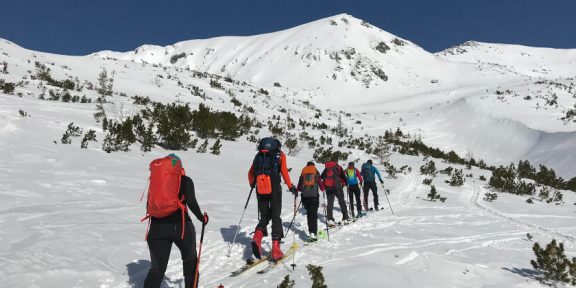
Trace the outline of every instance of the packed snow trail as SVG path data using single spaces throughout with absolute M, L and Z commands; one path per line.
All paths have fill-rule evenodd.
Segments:
M 307 274 L 304 267 L 309 263 L 323 266 L 329 287 L 342 287 L 344 283 L 372 287 L 384 280 L 389 287 L 400 287 L 405 284 L 418 285 L 425 283 L 434 283 L 460 287 L 477 287 L 482 284 L 488 287 L 513 287 L 528 280 L 513 271 L 529 268 L 529 261 L 532 257 L 530 249 L 533 243 L 524 239 L 527 232 L 543 240 L 561 236 L 553 230 L 522 222 L 512 217 L 505 217 L 478 203 L 479 183 L 468 183 L 454 191 L 444 190 L 450 186 L 438 185 L 439 192 L 449 198 L 445 203 L 432 203 L 423 199 L 427 192 L 422 189 L 428 187 L 420 184 L 420 177 L 400 175 L 399 179 L 388 181 L 394 183 L 391 190 L 390 199 L 399 216 L 393 216 L 387 211 L 370 213 L 369 217 L 342 227 L 331 236 L 331 240 L 312 245 L 303 245 L 296 255 L 297 268 L 294 272 L 289 266 L 279 267 L 264 275 L 257 275 L 258 268 L 234 278 L 228 276 L 231 271 L 243 264 L 239 247 L 235 247 L 233 257 L 227 258 L 223 254 L 226 243 L 214 244 L 208 247 L 213 258 L 204 268 L 201 287 L 215 287 L 221 283 L 226 287 L 268 287 L 278 284 L 285 274 L 290 274 L 292 279 L 296 279 L 297 287 L 307 287 Z M 180 263 L 175 262 L 169 267 L 170 278 L 177 278 L 181 271 Z M 305 216 L 298 214 L 296 225 L 297 233 L 306 229 Z M 291 239 L 287 237 L 284 250 L 290 245 Z M 285 213 L 284 219 L 290 219 L 289 213 Z M 242 230 L 248 233 L 252 226 Z M 443 277 L 433 276 L 442 272 Z M 516 259 L 511 264 L 509 259 Z M 439 271 L 445 269 L 453 272 Z

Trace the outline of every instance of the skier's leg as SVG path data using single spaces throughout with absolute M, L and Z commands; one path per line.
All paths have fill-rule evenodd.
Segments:
M 378 210 L 379 208 L 379 203 L 378 198 L 377 187 L 376 182 L 372 182 L 371 184 L 371 188 L 373 193 L 374 200 L 375 210 Z
M 364 182 L 363 193 L 364 202 L 364 206 L 366 211 L 369 210 L 368 202 L 369 190 L 370 183 Z
M 281 215 L 282 205 L 282 191 L 279 178 L 272 177 L 272 189 L 270 209 L 272 224 L 272 240 L 279 240 L 284 237 L 283 232 Z
M 327 215 L 328 221 L 334 221 L 333 214 L 333 207 L 335 195 L 336 194 L 335 190 L 326 190 L 327 198 L 328 201 L 327 206 Z
M 343 216 L 343 220 L 348 220 L 349 218 L 348 214 L 347 207 L 343 190 L 343 188 L 339 188 L 336 193 L 336 197 L 338 198 L 339 205 Z
M 180 239 L 180 232 L 177 233 L 178 235 L 175 243 L 180 250 L 183 263 L 183 273 L 185 281 L 185 287 L 191 287 L 194 280 L 194 274 L 196 270 L 197 260 L 196 241 L 194 225 L 190 222 L 186 222 L 185 226 L 185 230 L 184 239 Z M 181 226 L 182 225 L 178 224 L 179 228 L 177 230 L 181 230 Z
M 312 202 L 310 201 L 314 198 L 302 198 L 302 203 L 306 211 L 307 220 L 308 230 L 309 233 L 314 233 L 312 232 L 313 220 L 314 220 L 312 211 L 310 210 L 314 209 L 310 206 L 312 206 Z
M 317 234 L 318 209 L 319 207 L 319 197 L 314 197 L 316 198 L 310 198 L 310 201 L 309 206 L 310 210 L 306 210 L 309 212 L 307 212 L 309 216 L 308 217 L 309 232 L 312 233 Z
M 258 208 L 260 215 L 260 219 L 256 227 L 256 230 L 261 230 L 264 234 L 266 237 L 267 233 L 267 227 L 271 219 L 271 196 L 269 195 L 257 195 L 258 204 Z
M 354 208 L 354 196 L 353 198 L 354 193 L 354 189 L 350 186 L 349 185 L 348 191 L 347 191 L 349 199 L 350 205 L 350 210 L 351 208 L 350 215 L 353 217 L 355 217 L 354 211 L 353 206 Z
M 151 266 L 144 283 L 144 288 L 160 288 L 167 266 L 170 254 L 172 244 L 171 237 L 174 232 L 173 227 L 175 225 L 167 224 L 152 224 L 149 231 L 147 241 L 150 253 Z
M 353 192 L 354 192 L 357 204 L 356 203 L 357 207 L 358 215 L 360 215 L 362 210 L 361 199 L 361 193 L 360 188 L 359 186 L 355 186 Z

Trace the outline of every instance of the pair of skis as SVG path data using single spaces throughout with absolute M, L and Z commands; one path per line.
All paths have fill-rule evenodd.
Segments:
M 284 254 L 282 258 L 274 261 L 270 259 L 269 255 L 262 255 L 260 259 L 252 259 L 248 260 L 246 264 L 241 267 L 237 270 L 233 271 L 230 276 L 234 277 L 238 276 L 247 271 L 255 267 L 264 262 L 268 262 L 268 266 L 262 269 L 257 272 L 259 274 L 263 274 L 268 272 L 284 262 L 287 258 L 293 255 L 300 247 L 296 242 L 288 250 L 284 252 Z

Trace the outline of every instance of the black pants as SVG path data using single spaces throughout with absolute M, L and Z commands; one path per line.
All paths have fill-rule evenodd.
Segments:
M 335 197 L 338 198 L 338 202 L 342 213 L 343 215 L 343 220 L 345 220 L 349 219 L 345 200 L 343 191 L 342 187 L 338 189 L 332 190 L 326 190 L 327 195 L 328 197 L 327 212 L 327 216 L 328 220 L 330 220 L 335 221 L 333 217 L 333 206 L 335 198 Z
M 307 198 L 302 197 L 302 201 L 303 205 L 306 210 L 307 216 L 308 231 L 311 233 L 317 234 L 317 223 L 318 215 L 319 201 L 319 197 Z
M 369 190 L 372 190 L 374 201 L 375 209 L 378 209 L 379 205 L 378 198 L 376 181 L 373 182 L 364 182 L 364 200 L 366 207 L 366 209 L 369 209 L 368 198 L 369 194 Z
M 181 235 L 182 223 L 153 223 L 151 224 L 147 240 L 151 259 L 151 267 L 145 280 L 144 288 L 160 288 L 164 276 L 170 255 L 171 248 L 173 243 L 179 248 L 183 262 L 183 273 L 185 281 L 185 287 L 192 287 L 194 280 L 194 276 L 196 268 L 197 258 L 195 231 L 192 222 L 186 222 L 185 229 L 184 239 L 181 239 Z
M 354 197 L 356 200 L 356 206 L 358 214 L 359 215 L 362 210 L 361 195 L 360 186 L 357 184 L 348 187 L 349 200 L 350 204 L 351 214 L 352 217 L 355 217 L 354 208 Z
M 260 212 L 260 220 L 255 229 L 262 230 L 266 236 L 267 234 L 267 227 L 271 219 L 272 221 L 272 240 L 279 240 L 283 238 L 283 232 L 281 216 L 282 202 L 282 193 L 279 176 L 277 177 L 271 177 L 272 187 L 272 192 L 268 195 L 257 195 L 259 214 Z

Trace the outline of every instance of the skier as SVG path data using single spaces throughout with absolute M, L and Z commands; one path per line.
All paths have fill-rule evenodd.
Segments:
M 372 160 L 368 160 L 367 162 L 363 164 L 361 170 L 361 174 L 364 180 L 363 190 L 364 196 L 364 202 L 366 206 L 366 210 L 370 210 L 368 202 L 369 191 L 372 190 L 373 195 L 374 199 L 374 208 L 377 212 L 379 210 L 379 206 L 376 181 L 375 176 L 376 174 L 381 184 L 383 184 L 383 181 L 379 172 L 372 164 Z
M 314 162 L 310 161 L 302 170 L 297 187 L 302 193 L 302 202 L 306 210 L 309 235 L 308 241 L 312 242 L 317 240 L 318 227 L 317 223 L 319 203 L 319 190 L 324 191 L 325 189 L 319 173 L 315 166 Z
M 325 163 L 325 168 L 321 175 L 322 180 L 325 187 L 328 199 L 327 210 L 328 225 L 333 227 L 336 225 L 335 221 L 333 217 L 333 206 L 335 198 L 338 198 L 339 205 L 343 216 L 343 223 L 348 225 L 349 221 L 349 217 L 347 212 L 347 208 L 345 200 L 343 191 L 343 187 L 347 180 L 344 172 L 341 166 L 337 164 L 337 160 L 333 160 Z
M 355 216 L 354 211 L 354 197 L 356 198 L 356 202 L 358 217 L 362 217 L 366 214 L 362 211 L 361 192 L 360 187 L 363 183 L 363 179 L 359 170 L 354 167 L 354 162 L 350 162 L 347 169 L 345 171 L 346 176 L 347 180 L 347 187 L 350 204 L 351 215 L 354 219 Z
M 258 150 L 248 174 L 248 179 L 252 188 L 256 187 L 257 194 L 258 208 L 261 217 L 255 229 L 252 244 L 253 253 L 256 258 L 261 258 L 261 243 L 263 236 L 267 236 L 267 226 L 272 219 L 272 251 L 271 255 L 273 260 L 278 260 L 283 257 L 283 253 L 280 248 L 280 241 L 283 237 L 283 232 L 281 216 L 282 202 L 281 175 L 290 191 L 297 196 L 297 189 L 291 182 L 287 167 L 286 156 L 281 150 L 281 145 L 279 140 L 271 137 L 261 138 L 258 146 Z
M 206 225 L 210 219 L 206 213 L 202 214 L 195 196 L 194 184 L 191 178 L 185 175 L 180 158 L 173 153 L 165 157 L 154 160 L 150 165 L 151 174 L 148 194 L 147 215 L 143 220 L 150 219 L 150 224 L 146 239 L 149 249 L 151 261 L 151 266 L 144 283 L 144 288 L 160 288 L 169 260 L 172 243 L 179 248 L 182 259 L 185 287 L 192 287 L 197 269 L 196 235 L 194 226 L 187 212 L 186 205 L 199 221 Z M 166 207 L 177 202 L 176 208 L 170 209 L 156 207 Z M 169 213 L 164 217 L 154 217 L 159 213 Z M 167 191 L 174 187 L 172 196 Z M 172 209 L 176 211 L 170 213 Z

